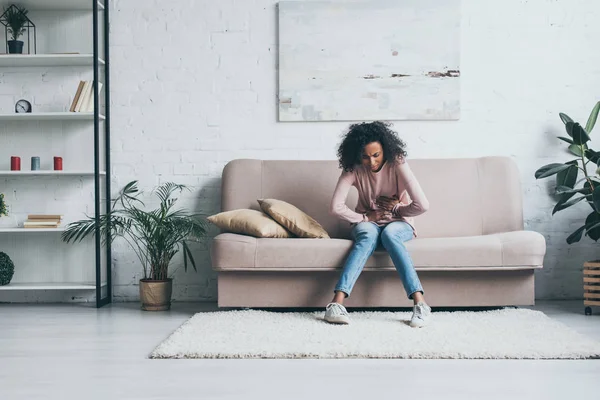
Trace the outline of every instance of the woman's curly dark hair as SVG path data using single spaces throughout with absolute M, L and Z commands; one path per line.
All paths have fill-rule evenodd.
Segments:
M 338 148 L 337 153 L 340 168 L 347 172 L 353 171 L 355 167 L 361 164 L 362 154 L 364 147 L 368 144 L 376 141 L 381 143 L 384 153 L 384 160 L 393 162 L 400 160 L 406 157 L 407 153 L 405 149 L 406 145 L 390 127 L 392 124 L 378 121 L 368 123 L 364 122 L 350 125 L 348 132 L 343 135 L 342 141 Z

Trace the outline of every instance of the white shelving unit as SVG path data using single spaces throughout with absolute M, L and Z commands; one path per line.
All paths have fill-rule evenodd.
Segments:
M 0 76 L 6 68 L 11 73 L 3 75 L 3 94 L 5 98 L 13 87 L 15 99 L 25 98 L 33 104 L 33 112 L 19 114 L 9 107 L 0 107 L 0 192 L 4 193 L 11 214 L 16 214 L 14 226 L 0 226 L 0 250 L 8 254 L 15 264 L 15 273 L 11 283 L 0 287 L 0 301 L 11 301 L 9 297 L 25 291 L 95 291 L 97 308 L 111 301 L 110 247 L 103 247 L 99 237 L 82 242 L 66 244 L 60 238 L 69 222 L 104 213 L 110 204 L 110 105 L 108 34 L 109 0 L 22 0 L 15 3 L 29 10 L 28 17 L 36 24 L 37 54 L 0 54 Z M 104 83 L 101 92 L 94 86 L 95 107 L 93 112 L 68 112 L 70 105 L 80 80 L 91 80 Z M 26 215 L 43 213 L 67 215 L 59 228 L 22 228 L 22 221 Z M 54 83 L 63 85 L 62 93 L 72 90 L 68 105 L 64 96 L 35 96 L 39 92 L 52 93 Z M 65 170 L 55 171 L 51 167 L 52 156 L 63 156 Z M 40 170 L 30 171 L 29 156 L 40 156 L 42 163 Z M 21 156 L 21 171 L 10 171 L 10 156 Z M 14 2 L 0 0 L 0 6 L 8 6 Z M 0 39 L 4 42 L 4 32 L 0 32 Z M 5 52 L 3 42 L 0 51 Z

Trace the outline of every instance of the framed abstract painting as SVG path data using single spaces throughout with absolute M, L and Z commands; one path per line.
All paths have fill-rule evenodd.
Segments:
M 278 112 L 280 121 L 342 121 L 365 120 L 458 120 L 460 115 L 460 0 L 372 0 L 359 2 L 279 1 L 279 73 Z

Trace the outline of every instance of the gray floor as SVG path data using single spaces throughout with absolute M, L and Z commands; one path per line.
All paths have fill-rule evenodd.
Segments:
M 369 399 L 379 395 L 392 398 L 437 399 L 533 399 L 600 398 L 600 360 L 557 360 L 535 361 L 503 360 L 151 360 L 146 357 L 152 349 L 195 312 L 213 310 L 215 305 L 203 303 L 176 303 L 170 312 L 160 313 L 141 312 L 137 303 L 113 304 L 98 310 L 85 305 L 72 304 L 56 305 L 0 304 L 0 399 L 229 399 L 307 399 L 312 398 Z M 581 301 L 568 302 L 539 302 L 535 308 L 587 335 L 600 341 L 600 309 L 595 307 L 593 316 L 584 316 Z

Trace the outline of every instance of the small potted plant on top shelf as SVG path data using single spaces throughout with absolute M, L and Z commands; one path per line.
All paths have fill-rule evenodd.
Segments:
M 22 6 L 17 6 L 13 4 L 13 5 L 4 8 L 4 13 L 0 17 L 0 21 L 6 28 L 6 34 L 10 33 L 12 40 L 8 40 L 8 36 L 7 34 L 8 54 L 22 54 L 23 50 L 24 42 L 17 39 L 23 35 L 28 27 L 33 25 L 27 16 L 28 10 Z

